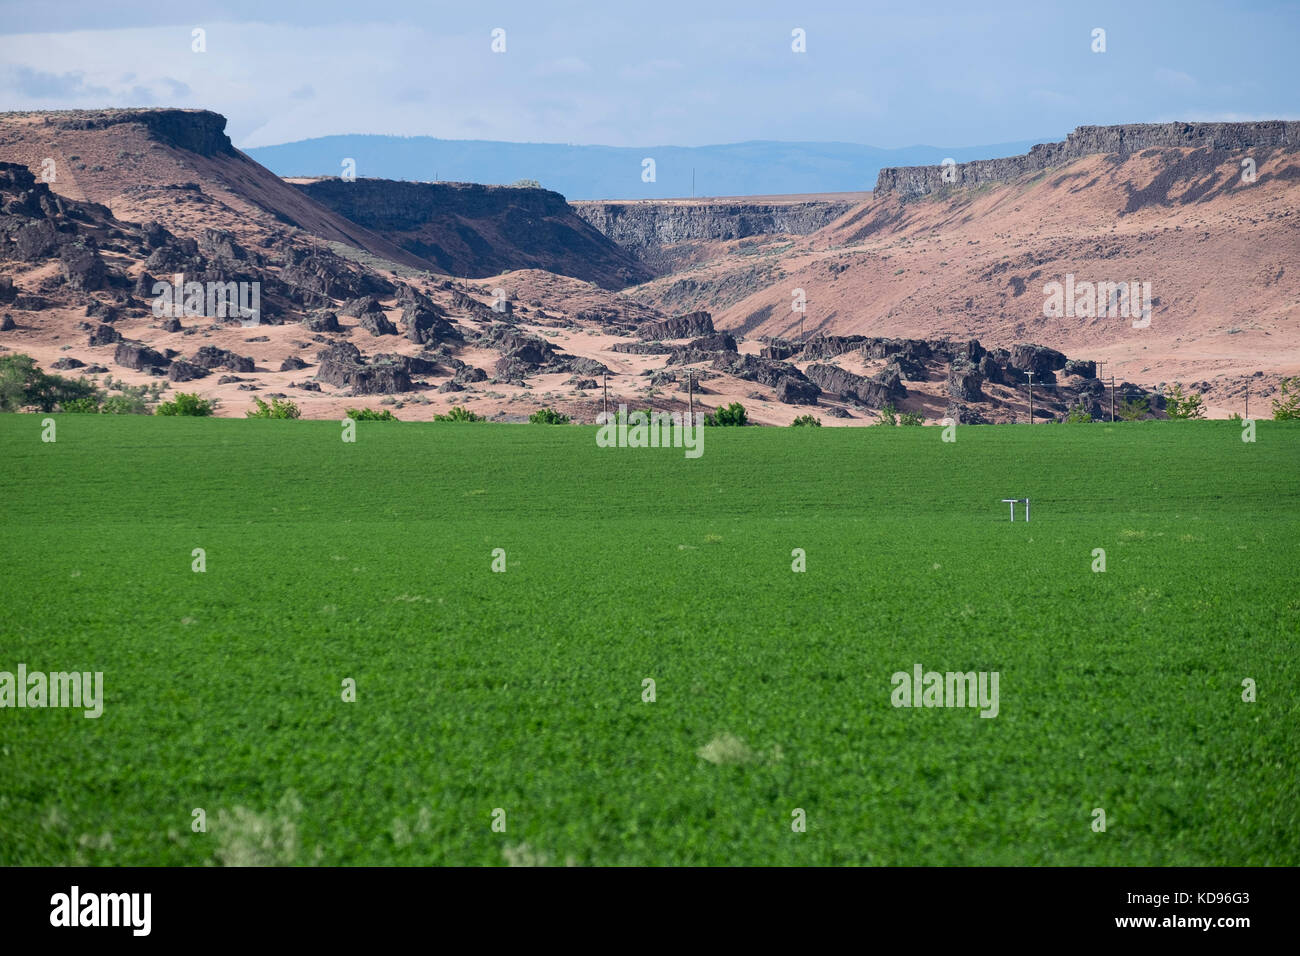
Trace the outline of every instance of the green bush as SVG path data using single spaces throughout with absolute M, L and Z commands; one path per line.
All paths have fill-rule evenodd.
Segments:
M 822 427 L 822 422 L 810 414 L 805 414 L 794 419 L 791 424 L 791 427 Z
M 510 185 L 514 188 L 527 188 L 538 189 L 542 188 L 540 182 L 534 179 L 525 178 L 517 180 Z
M 94 397 L 85 397 L 74 399 L 60 403 L 60 410 L 65 413 L 84 413 L 95 414 L 99 412 L 100 408 L 100 404 L 98 399 Z
M 705 426 L 747 426 L 747 414 L 745 408 L 739 403 L 732 403 L 726 406 L 721 406 L 712 413 L 705 416 Z
M 19 353 L 0 356 L 0 411 L 15 412 L 32 405 L 42 412 L 52 412 L 58 407 L 85 399 L 98 399 L 99 392 L 94 383 L 84 378 L 71 380 L 41 371 L 30 356 Z
M 456 422 L 460 423 L 469 422 L 480 422 L 485 421 L 484 417 L 471 411 L 467 407 L 459 406 L 452 406 L 448 413 L 444 414 L 435 414 L 433 420 L 440 422 Z
M 879 421 L 880 424 L 893 426 L 898 424 L 897 410 L 893 403 L 887 403 L 878 411 Z
M 1203 396 L 1199 393 L 1184 394 L 1181 383 L 1174 383 L 1166 395 L 1166 412 L 1169 419 L 1199 419 L 1204 418 Z
M 899 414 L 899 425 L 904 426 L 921 426 L 924 422 L 923 416 L 917 413 L 905 412 Z
M 346 414 L 348 418 L 358 421 L 400 421 L 389 409 L 378 410 L 366 408 L 360 409 L 347 409 Z
M 206 400 L 194 393 L 178 393 L 173 401 L 166 402 L 159 404 L 155 410 L 155 415 L 163 416 L 208 417 L 214 414 L 219 403 L 216 399 Z
M 1066 419 L 1066 423 L 1090 423 L 1094 420 L 1092 416 L 1081 402 L 1071 407 Z
M 542 424 L 553 425 L 566 424 L 570 423 L 571 418 L 548 407 L 544 407 L 533 413 L 529 418 L 529 422 L 533 424 Z
M 301 412 L 297 404 L 291 401 L 274 398 L 269 405 L 259 398 L 254 398 L 255 408 L 245 413 L 247 418 L 288 420 L 301 418 Z
M 1272 402 L 1274 420 L 1295 420 L 1300 419 L 1300 377 L 1282 378 L 1280 385 L 1281 391 L 1281 400 L 1275 399 Z

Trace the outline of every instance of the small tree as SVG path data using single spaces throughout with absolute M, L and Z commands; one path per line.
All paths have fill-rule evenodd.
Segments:
M 36 366 L 35 360 L 26 354 L 0 355 L 0 411 L 17 411 L 26 406 L 34 406 L 42 412 L 51 412 L 66 403 L 88 398 L 97 398 L 99 393 L 93 382 L 84 378 L 72 380 L 44 372 Z
M 924 421 L 923 416 L 917 413 L 904 412 L 899 414 L 899 425 L 904 426 L 921 426 Z
M 726 406 L 720 406 L 711 414 L 705 416 L 705 426 L 747 426 L 747 414 L 745 408 L 739 403 L 732 403 Z
M 1117 413 L 1122 421 L 1135 421 L 1141 419 L 1149 413 L 1149 400 L 1145 397 L 1133 399 L 1126 399 L 1120 406 Z
M 791 427 L 822 427 L 821 421 L 810 414 L 805 414 L 794 419 L 791 424 Z
M 1068 423 L 1091 423 L 1093 420 L 1093 416 L 1081 402 L 1070 408 L 1069 412 L 1065 421 Z
M 444 414 L 435 414 L 433 421 L 444 422 L 455 422 L 459 423 L 480 422 L 485 421 L 484 417 L 471 411 L 467 407 L 459 406 L 452 406 L 448 413 Z
M 217 399 L 205 400 L 195 393 L 178 393 L 173 401 L 160 403 L 155 410 L 155 414 L 161 416 L 208 417 L 213 415 L 219 403 Z
M 1200 419 L 1204 417 L 1203 398 L 1200 393 L 1194 393 L 1184 394 L 1181 383 L 1174 383 L 1166 395 L 1166 411 L 1169 419 Z
M 1300 377 L 1282 378 L 1280 385 L 1281 399 L 1272 400 L 1274 420 L 1295 420 L 1300 419 Z
M 879 424 L 893 426 L 898 425 L 897 408 L 892 402 L 884 405 L 878 412 Z
M 254 398 L 255 408 L 246 412 L 246 418 L 290 420 L 301 418 L 301 412 L 297 404 L 291 401 L 274 398 L 269 405 L 259 398 Z
M 529 418 L 529 422 L 533 424 L 545 424 L 549 425 L 568 424 L 571 420 L 569 416 L 560 413 L 548 407 L 544 407 L 533 413 Z

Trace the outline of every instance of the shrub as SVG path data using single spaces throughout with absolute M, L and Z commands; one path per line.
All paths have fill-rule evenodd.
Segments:
M 396 421 L 400 420 L 388 409 L 378 410 L 366 408 L 360 409 L 347 409 L 346 414 L 348 418 L 358 421 Z
M 1282 378 L 1280 385 L 1281 391 L 1281 400 L 1275 399 L 1272 402 L 1274 420 L 1295 420 L 1300 419 L 1300 377 Z
M 791 427 L 801 427 L 805 426 L 816 427 L 822 427 L 822 422 L 810 414 L 805 414 L 794 419 L 791 424 Z
M 155 415 L 166 416 L 208 417 L 213 415 L 219 403 L 218 400 L 205 400 L 195 393 L 178 393 L 173 401 L 165 402 L 158 405 L 155 411 Z
M 83 399 L 98 398 L 99 392 L 94 383 L 84 378 L 72 380 L 44 372 L 36 366 L 35 360 L 24 354 L 0 355 L 0 411 L 19 411 L 22 407 L 33 406 L 43 412 L 52 412 L 57 407 Z
M 879 421 L 880 424 L 893 426 L 898 424 L 897 414 L 897 410 L 893 403 L 887 403 L 878 411 Z
M 65 413 L 84 413 L 95 414 L 100 411 L 98 398 L 92 397 L 84 397 L 63 402 L 60 405 L 60 410 Z
M 1201 393 L 1191 393 L 1184 396 L 1181 383 L 1174 383 L 1166 395 L 1166 411 L 1169 419 L 1199 419 L 1204 417 L 1203 399 Z
M 149 410 L 143 394 L 145 386 L 139 386 L 138 389 L 130 389 L 119 395 L 109 396 L 104 399 L 99 409 L 102 414 L 149 414 Z
M 538 189 L 542 188 L 540 182 L 534 179 L 525 178 L 517 180 L 510 185 L 514 188 L 527 188 Z
M 902 426 L 919 426 L 923 425 L 924 420 L 923 416 L 917 413 L 905 412 L 899 414 L 899 424 Z
M 551 425 L 566 424 L 571 421 L 570 417 L 562 414 L 548 407 L 544 407 L 533 413 L 529 418 L 529 422 L 533 424 L 544 424 Z
M 448 413 L 444 414 L 435 414 L 433 420 L 440 422 L 456 422 L 460 423 L 469 422 L 480 422 L 485 421 L 484 417 L 471 411 L 467 407 L 459 406 L 452 406 Z
M 1122 403 L 1117 412 L 1122 421 L 1137 421 L 1149 413 L 1149 400 L 1144 397 L 1137 399 L 1127 399 Z
M 1081 402 L 1071 407 L 1066 419 L 1066 423 L 1090 423 L 1094 420 L 1092 416 Z
M 271 419 L 278 419 L 282 420 L 297 419 L 301 417 L 301 412 L 297 404 L 291 401 L 274 398 L 269 405 L 259 398 L 254 398 L 255 408 L 246 412 L 246 418 Z
M 747 426 L 747 412 L 741 403 L 732 403 L 726 406 L 720 406 L 712 413 L 705 416 L 705 426 Z

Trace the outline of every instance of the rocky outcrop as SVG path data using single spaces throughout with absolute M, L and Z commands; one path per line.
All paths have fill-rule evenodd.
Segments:
M 448 274 L 479 278 L 522 269 L 540 269 L 589 281 L 606 289 L 618 289 L 650 279 L 653 272 L 575 213 L 561 194 L 542 189 L 441 182 L 411 182 L 361 178 L 348 182 L 333 177 L 295 185 L 299 190 L 336 213 L 373 231 Z
M 338 343 L 318 352 L 320 364 L 316 377 L 320 381 L 342 388 L 350 388 L 353 395 L 388 394 L 410 391 L 412 387 L 409 373 L 395 363 L 367 363 L 359 349 L 349 343 Z
M 715 331 L 710 313 L 702 310 L 688 314 L 646 323 L 638 327 L 637 332 L 638 337 L 644 340 L 681 339 L 714 334 Z
M 191 360 L 195 365 L 207 369 L 225 368 L 233 372 L 255 372 L 255 363 L 251 357 L 241 356 L 229 350 L 212 346 L 201 346 Z
M 748 202 L 722 202 L 701 200 L 692 202 L 614 202 L 582 201 L 570 203 L 576 213 L 611 240 L 630 252 L 659 275 L 665 275 L 690 254 L 691 247 L 697 243 L 744 239 L 758 236 L 807 235 L 817 231 L 853 208 L 853 202 L 819 201 L 776 203 Z
M 984 397 L 982 390 L 982 377 L 976 368 L 967 362 L 951 364 L 946 384 L 948 396 L 961 402 L 975 402 L 982 401 Z
M 104 129 L 117 124 L 140 124 L 147 128 L 149 138 L 163 144 L 204 156 L 235 155 L 236 151 L 225 132 L 226 118 L 209 110 L 164 108 L 160 109 L 81 110 L 49 113 L 58 128 L 68 130 Z
M 1266 121 L 1247 123 L 1172 123 L 1077 127 L 1063 142 L 1035 145 L 1028 154 L 997 159 L 981 160 L 947 166 L 887 167 L 879 171 L 874 195 L 896 194 L 908 199 L 953 189 L 968 189 L 990 184 L 1010 182 L 1026 174 L 1060 166 L 1088 155 L 1105 153 L 1123 156 L 1151 148 L 1206 148 L 1218 151 L 1242 152 L 1253 149 L 1300 148 L 1300 121 Z
M 826 392 L 837 395 L 844 399 L 871 407 L 878 408 L 890 401 L 906 396 L 906 389 L 902 385 L 896 366 L 889 366 L 877 377 L 867 377 L 853 374 L 837 366 L 828 364 L 811 364 L 806 371 L 807 378 Z

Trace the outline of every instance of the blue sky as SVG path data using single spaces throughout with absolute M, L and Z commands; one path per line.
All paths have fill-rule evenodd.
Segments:
M 637 146 L 714 144 L 749 140 L 838 141 L 893 147 L 921 144 L 955 146 L 1057 138 L 1077 125 L 1179 120 L 1300 119 L 1300 2 L 1144 2 L 869 3 L 763 2 L 468 2 L 458 3 L 256 2 L 178 3 L 66 0 L 54 4 L 0 1 L 0 109 L 33 109 L 160 105 L 205 107 L 226 114 L 235 144 L 246 148 L 337 133 L 383 133 L 451 138 Z M 791 51 L 794 29 L 806 31 L 806 53 Z M 1106 52 L 1092 52 L 1094 28 L 1106 30 Z M 205 30 L 206 52 L 192 51 L 192 30 Z M 490 49 L 495 28 L 505 29 L 505 53 Z

